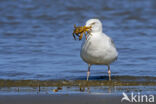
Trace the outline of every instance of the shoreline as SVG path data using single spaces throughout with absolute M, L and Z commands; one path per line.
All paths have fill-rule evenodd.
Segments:
M 156 87 L 154 86 L 86 86 L 57 86 L 37 87 L 24 86 L 20 87 L 0 87 L 0 95 L 25 95 L 30 94 L 34 95 L 41 94 L 57 95 L 68 94 L 105 94 L 121 94 L 122 92 L 129 93 L 134 92 L 134 93 L 151 94 L 156 94 Z
M 90 81 L 82 80 L 0 80 L 0 104 L 54 104 L 84 104 L 121 104 L 121 100 L 123 96 L 122 93 L 124 92 L 129 95 L 129 94 L 133 93 L 138 94 L 148 94 L 146 95 L 153 94 L 156 98 L 156 82 L 155 77 L 153 78 L 145 77 L 144 79 L 140 80 L 133 78 L 131 80 L 127 79 L 121 80 L 119 79 L 111 81 L 103 80 L 88 80 Z M 126 101 L 122 103 L 130 104 Z M 136 104 L 140 104 L 137 101 Z
M 25 94 L 29 93 L 34 94 L 39 93 L 37 92 L 44 93 L 54 94 L 61 93 L 86 93 L 90 92 L 103 93 L 120 93 L 124 91 L 125 92 L 136 92 L 149 93 L 156 94 L 156 77 L 128 77 L 127 79 L 122 77 L 115 77 L 117 78 L 111 81 L 105 80 L 88 80 L 90 81 L 82 80 L 4 80 L 0 79 L 0 95 L 5 94 Z
M 11 87 L 28 86 L 33 87 L 44 86 L 42 87 L 47 86 L 45 87 L 50 86 L 156 86 L 156 77 L 150 77 L 144 76 L 140 77 L 136 76 L 114 76 L 112 81 L 108 81 L 107 79 L 101 80 L 88 80 L 90 81 L 82 80 L 13 80 L 7 79 L 9 80 L 5 79 L 7 80 L 3 79 L 0 79 L 0 86 L 3 87 Z

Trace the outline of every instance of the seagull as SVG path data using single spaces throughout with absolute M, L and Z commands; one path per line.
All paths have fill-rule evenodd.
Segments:
M 102 24 L 100 20 L 98 19 L 89 19 L 86 23 L 85 27 L 90 27 L 91 25 L 91 28 L 88 33 L 87 37 L 88 38 L 84 40 L 81 46 L 81 48 L 80 55 L 84 62 L 86 62 L 88 64 L 87 81 L 88 81 L 90 73 L 90 67 L 93 65 L 106 65 L 108 66 L 108 70 L 109 80 L 111 80 L 111 77 L 110 64 L 116 60 L 117 60 L 118 54 L 117 50 L 114 43 L 111 38 L 104 33 L 103 34 L 102 28 Z

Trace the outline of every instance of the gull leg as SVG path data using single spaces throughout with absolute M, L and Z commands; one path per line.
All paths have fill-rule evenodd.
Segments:
M 88 68 L 87 77 L 87 81 L 88 81 L 90 73 L 90 68 L 91 66 L 92 65 L 88 64 Z
M 111 81 L 111 76 L 110 65 L 108 65 L 108 69 L 109 81 Z

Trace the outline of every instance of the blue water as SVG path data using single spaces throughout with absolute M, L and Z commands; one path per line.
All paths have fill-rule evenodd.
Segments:
M 66 1 L 62 0 L 0 0 L 0 79 L 37 79 L 41 80 L 48 79 L 77 79 L 86 78 L 87 66 L 80 57 L 80 49 L 82 41 L 75 41 L 72 36 L 73 28 L 74 24 L 80 25 L 84 25 L 87 20 L 93 18 L 99 18 L 103 24 L 103 32 L 110 36 L 114 41 L 116 45 L 119 55 L 118 60 L 111 65 L 112 76 L 149 76 L 156 77 L 156 8 L 156 0 L 95 0 L 89 0 L 91 1 L 83 0 L 70 0 Z M 98 76 L 107 76 L 107 66 L 91 66 L 91 77 Z

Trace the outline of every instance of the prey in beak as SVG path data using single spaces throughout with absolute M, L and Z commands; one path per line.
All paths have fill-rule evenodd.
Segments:
M 87 41 L 87 35 L 88 34 L 90 34 L 91 26 L 78 26 L 74 25 L 74 29 L 73 33 L 72 33 L 75 40 L 76 40 L 76 37 L 77 35 L 79 38 L 79 40 L 81 40 L 83 36 L 84 33 Z M 85 33 L 87 32 L 87 34 Z M 75 35 L 76 35 L 76 36 L 75 36 Z

